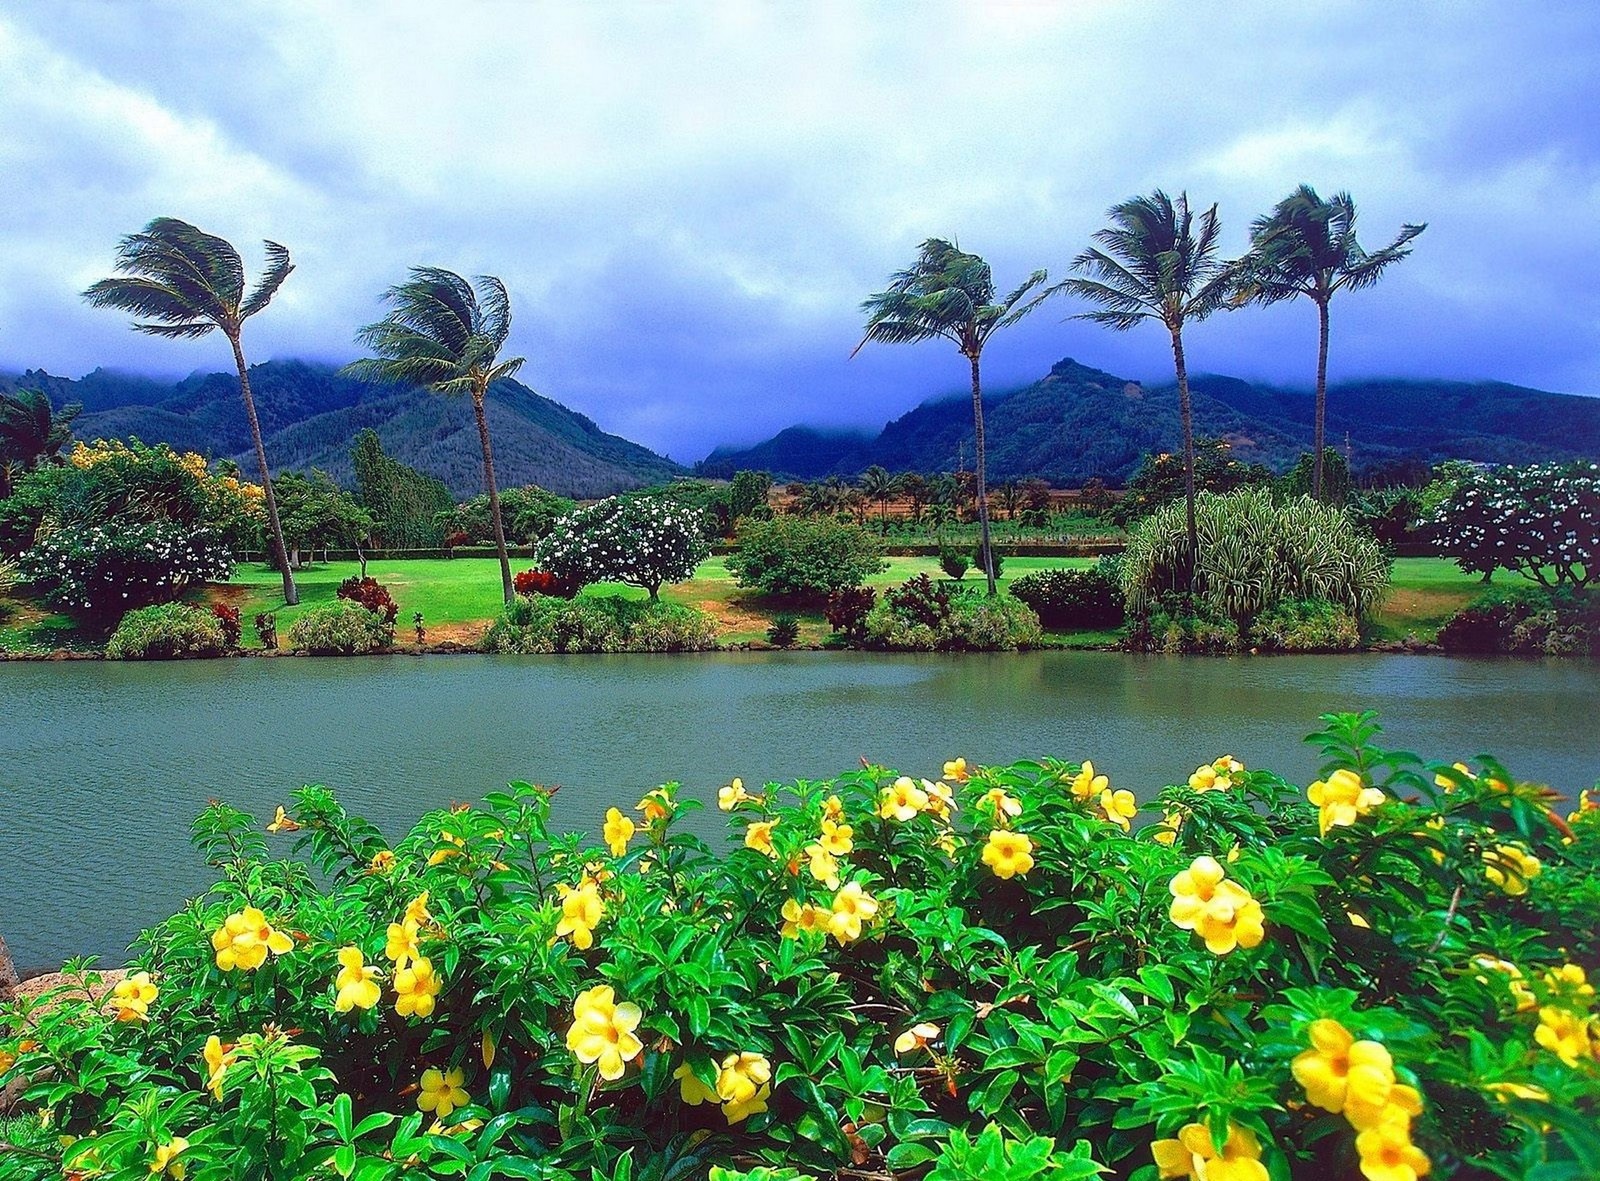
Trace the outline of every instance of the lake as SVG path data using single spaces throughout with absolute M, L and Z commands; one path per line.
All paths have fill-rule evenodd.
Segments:
M 672 779 L 712 806 L 692 819 L 704 836 L 722 831 L 714 790 L 737 774 L 748 783 L 829 776 L 868 759 L 931 778 L 949 756 L 990 763 L 1037 756 L 1086 758 L 1141 799 L 1224 752 L 1306 783 L 1315 770 L 1315 753 L 1300 741 L 1321 712 L 1372 707 L 1382 712 L 1388 744 L 1446 760 L 1493 752 L 1520 778 L 1550 783 L 1570 796 L 1600 778 L 1600 666 L 1385 655 L 1213 659 L 1048 651 L 1017 655 L 897 656 L 839 653 L 733 653 L 691 657 L 394 657 L 378 659 L 255 659 L 156 664 L 0 663 L 0 927 L 20 967 L 53 966 L 74 953 L 116 958 L 142 927 L 169 914 L 211 879 L 185 840 L 191 819 L 214 796 L 266 818 L 302 783 L 328 783 L 348 808 L 398 836 L 424 811 L 479 796 L 515 778 L 558 785 L 557 825 L 595 828 L 608 805 L 631 808 L 644 789 Z

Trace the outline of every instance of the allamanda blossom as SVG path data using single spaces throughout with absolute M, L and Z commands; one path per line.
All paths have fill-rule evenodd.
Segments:
M 463 1086 L 464 1076 L 462 1069 L 455 1068 L 443 1073 L 435 1068 L 427 1068 L 421 1074 L 417 1105 L 422 1112 L 435 1114 L 438 1119 L 443 1120 L 456 1110 L 470 1103 L 470 1096 Z
M 1308 800 L 1319 809 L 1319 829 L 1324 838 L 1331 827 L 1355 825 L 1357 820 L 1385 801 L 1386 797 L 1381 789 L 1364 786 L 1361 777 L 1353 771 L 1341 767 L 1328 777 L 1327 781 L 1318 780 L 1308 787 Z
M 560 888 L 562 895 L 562 914 L 556 929 L 556 937 L 570 937 L 575 948 L 585 951 L 593 945 L 593 930 L 604 917 L 604 905 L 596 885 L 586 882 L 575 889 L 564 885 Z
M 293 944 L 290 938 L 270 925 L 262 911 L 254 907 L 247 907 L 229 916 L 211 938 L 216 966 L 226 973 L 233 970 L 252 971 L 263 966 L 269 952 L 275 955 L 283 955 L 292 949 Z
M 841 945 L 860 938 L 864 922 L 870 922 L 878 910 L 878 901 L 865 891 L 860 882 L 850 882 L 837 892 L 832 903 L 832 912 L 829 922 L 829 931 Z
M 1487 880 L 1498 887 L 1507 895 L 1519 896 L 1527 893 L 1531 880 L 1540 874 L 1542 867 L 1540 861 L 1525 849 L 1515 844 L 1499 844 L 1492 850 L 1484 850 L 1482 857 L 1486 865 L 1484 873 Z
M 1176 926 L 1199 933 L 1212 953 L 1225 956 L 1237 947 L 1254 948 L 1264 939 L 1264 916 L 1259 903 L 1238 883 L 1227 879 L 1223 866 L 1212 857 L 1200 856 L 1170 881 L 1169 888 L 1174 900 L 1169 907 L 1169 917 Z
M 622 857 L 626 852 L 627 846 L 635 831 L 635 826 L 632 820 L 625 816 L 615 807 L 611 807 L 606 814 L 603 830 L 603 837 L 613 857 Z
M 1193 1123 L 1183 1127 L 1176 1139 L 1156 1140 L 1150 1146 L 1161 1179 L 1192 1178 L 1201 1181 L 1269 1181 L 1269 1173 L 1260 1160 L 1261 1146 L 1254 1133 L 1235 1123 L 1229 1123 L 1227 1139 L 1220 1150 L 1215 1146 L 1208 1128 L 1204 1124 Z
M 990 833 L 981 855 L 983 862 L 988 865 L 997 877 L 1008 880 L 1020 874 L 1025 876 L 1034 865 L 1032 840 L 1025 835 L 1002 829 L 993 829 Z
M 908 777 L 901 776 L 881 792 L 878 811 L 881 818 L 905 822 L 927 809 L 929 801 L 926 792 Z
M 377 969 L 366 964 L 360 947 L 350 945 L 341 949 L 338 954 L 338 960 L 341 966 L 335 981 L 337 992 L 335 1007 L 339 1013 L 349 1012 L 353 1008 L 367 1010 L 377 1005 L 381 998 L 381 989 L 376 981 L 378 974 Z
M 574 1002 L 573 1021 L 567 1035 L 567 1047 L 581 1063 L 597 1065 L 600 1077 L 608 1082 L 623 1077 L 627 1063 L 642 1054 L 643 1043 L 634 1032 L 643 1018 L 638 1006 L 630 1003 L 617 1003 L 612 986 L 596 986 L 582 992 Z
M 1098 797 L 1110 784 L 1107 776 L 1096 773 L 1093 762 L 1085 759 L 1080 770 L 1070 781 L 1070 788 L 1074 798 L 1081 802 L 1088 802 Z
M 116 1010 L 116 1017 L 119 1022 L 144 1021 L 148 1019 L 148 1007 L 159 996 L 159 988 L 152 982 L 148 972 L 140 972 L 124 978 L 113 987 L 111 1003 Z

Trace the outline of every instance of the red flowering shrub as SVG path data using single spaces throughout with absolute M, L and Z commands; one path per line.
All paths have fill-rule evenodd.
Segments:
M 446 535 L 443 540 L 443 544 L 447 549 L 470 544 L 472 540 L 470 534 L 461 530 L 456 530 Z
M 227 603 L 219 602 L 213 604 L 211 610 L 221 628 L 226 646 L 230 650 L 237 649 L 240 645 L 242 631 L 241 616 L 238 608 Z
M 514 575 L 514 588 L 518 594 L 527 596 L 540 595 L 570 599 L 576 594 L 578 588 L 569 580 L 563 579 L 548 571 L 529 569 Z
M 392 629 L 398 613 L 398 606 L 388 590 L 374 578 L 369 577 L 352 577 L 341 583 L 336 592 L 337 598 L 350 600 L 381 616 L 385 624 Z

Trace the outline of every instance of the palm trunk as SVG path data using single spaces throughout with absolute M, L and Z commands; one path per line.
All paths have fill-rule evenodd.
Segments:
M 249 381 L 246 362 L 238 335 L 229 335 L 238 371 L 241 394 L 251 432 L 262 483 L 268 522 L 269 543 L 282 575 L 285 605 L 290 606 L 298 605 L 299 599 L 286 549 L 265 450 L 263 437 Z
M 504 601 L 509 604 L 514 601 L 515 593 L 503 528 L 500 502 L 495 474 L 491 440 L 486 417 L 485 399 L 487 386 L 473 390 L 473 403 L 483 456 L 485 485 L 488 495 L 496 545 L 502 573 Z
M 1185 589 L 1192 589 L 1193 569 L 1198 557 L 1197 531 L 1195 501 L 1195 459 L 1191 401 L 1180 329 L 1173 329 L 1171 335 L 1179 397 L 1181 425 L 1184 446 L 1186 518 L 1190 567 L 1186 580 L 1190 585 Z
M 1325 415 L 1326 403 L 1326 372 L 1329 336 L 1329 310 L 1326 300 L 1317 303 L 1319 314 L 1319 348 L 1314 413 L 1313 497 L 1319 501 L 1323 498 L 1324 484 Z
M 982 403 L 979 353 L 969 354 L 970 363 L 975 434 L 975 470 L 977 511 L 980 529 L 980 554 L 987 582 L 987 593 L 992 598 L 996 593 L 996 580 L 993 567 L 986 483 L 986 469 L 985 436 Z

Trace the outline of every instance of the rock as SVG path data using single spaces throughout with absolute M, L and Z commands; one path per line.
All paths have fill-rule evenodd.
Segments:
M 10 1000 L 19 983 L 19 977 L 13 960 L 9 952 L 3 936 L 0 936 L 0 1001 Z

